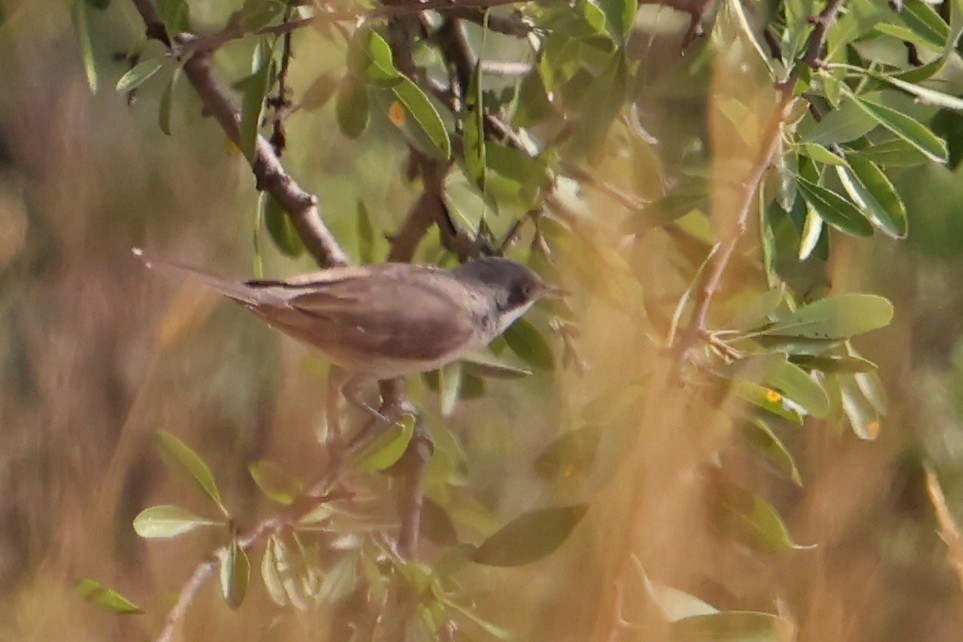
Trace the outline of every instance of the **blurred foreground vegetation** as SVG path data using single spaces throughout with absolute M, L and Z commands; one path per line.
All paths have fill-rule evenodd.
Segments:
M 573 292 L 568 309 L 541 307 L 530 316 L 536 344 L 553 352 L 527 363 L 535 374 L 520 379 L 463 379 L 462 397 L 449 415 L 427 379 L 411 378 L 408 391 L 436 441 L 426 489 L 437 521 L 426 525 L 421 557 L 463 611 L 444 614 L 459 629 L 453 639 L 484 640 L 509 632 L 520 640 L 956 640 L 963 628 L 959 543 L 927 492 L 927 466 L 940 481 L 949 515 L 963 520 L 963 290 L 961 118 L 955 109 L 919 100 L 876 78 L 803 72 L 813 110 L 800 109 L 783 142 L 796 166 L 771 172 L 709 316 L 713 328 L 749 328 L 767 292 L 795 305 L 855 292 L 881 294 L 896 308 L 892 323 L 818 355 L 779 344 L 827 393 L 825 410 L 784 404 L 764 375 L 734 374 L 717 351 L 701 348 L 677 379 L 677 355 L 663 345 L 677 304 L 700 275 L 716 238 L 724 236 L 729 191 L 763 136 L 774 85 L 741 24 L 769 25 L 783 46 L 801 51 L 821 2 L 729 2 L 704 15 L 708 34 L 683 47 L 690 20 L 667 7 L 643 5 L 621 34 L 583 2 L 531 11 L 548 29 L 546 65 L 558 73 L 556 90 L 532 99 L 530 79 L 490 77 L 481 101 L 512 113 L 516 128 L 542 145 L 544 166 L 505 176 L 497 163 L 474 167 L 457 148 L 444 193 L 453 218 L 476 239 L 501 240 L 533 210 L 556 210 L 523 230 L 507 254 L 528 261 Z M 292 478 L 313 480 L 322 466 L 324 363 L 236 307 L 195 288 L 147 275 L 129 254 L 138 245 L 224 274 L 281 276 L 315 269 L 285 230 L 268 230 L 245 156 L 203 112 L 188 82 L 173 84 L 167 136 L 157 127 L 168 79 L 143 82 L 132 96 L 111 88 L 135 63 L 165 56 L 161 43 L 144 40 L 142 19 L 127 2 L 81 3 L 92 37 L 98 91 L 92 94 L 70 2 L 0 2 L 0 281 L 0 592 L 0 639 L 153 640 L 188 576 L 224 539 L 223 531 L 199 530 L 172 541 L 143 541 L 130 524 L 147 506 L 176 503 L 202 515 L 211 510 L 206 497 L 166 469 L 157 451 L 158 432 L 174 433 L 207 461 L 241 530 L 278 510 L 248 474 L 251 462 L 271 461 Z M 330 91 L 328 101 L 287 118 L 285 168 L 320 199 L 324 220 L 354 261 L 383 261 L 424 181 L 406 177 L 413 155 L 437 153 L 438 140 L 397 127 L 389 99 L 371 101 L 370 119 L 354 139 L 351 120 Z M 902 15 L 853 0 L 830 35 L 828 60 L 895 77 L 941 59 L 938 75 L 906 81 L 953 96 L 962 93 L 958 9 L 907 2 Z M 372 618 L 374 589 L 340 594 L 313 608 L 278 607 L 258 577 L 263 547 L 251 552 L 252 580 L 245 603 L 231 611 L 212 579 L 188 610 L 180 640 L 345 640 Z M 519 515 L 567 505 L 586 509 L 558 550 L 530 564 L 505 568 L 459 561 L 454 542 L 479 544 Z M 850 196 L 823 149 L 844 153 L 858 179 L 861 157 L 880 165 L 905 207 L 905 219 L 839 218 L 818 208 L 822 188 Z M 289 81 L 297 101 L 326 74 L 344 76 L 348 46 L 339 35 L 310 29 L 297 32 Z M 344 526 L 338 545 L 389 546 L 397 518 L 389 501 L 397 481 L 370 473 L 358 483 L 372 507 L 367 524 Z M 844 404 L 845 385 L 799 356 L 873 361 L 886 414 L 865 394 L 871 417 Z M 911 116 L 946 140 L 943 163 L 925 156 L 927 138 L 865 122 L 846 102 L 847 91 Z M 243 93 L 259 38 L 226 44 L 215 58 L 217 73 Z M 116 616 L 81 600 L 74 586 L 90 577 L 134 600 L 147 615 Z M 471 43 L 493 58 L 531 62 L 525 42 L 470 24 Z M 191 3 L 192 28 L 213 33 L 239 7 L 227 2 Z M 442 234 L 433 228 L 415 256 L 419 262 L 453 261 Z M 679 618 L 720 611 L 730 633 Z M 848 114 L 838 133 L 810 115 L 817 110 Z M 330 578 L 345 549 L 332 545 L 319 565 Z M 573 342 L 552 330 L 559 315 L 579 331 Z M 734 393 L 739 377 L 764 390 L 762 397 Z M 450 142 L 470 139 L 446 114 Z M 801 187 L 793 200 L 782 187 L 788 174 Z M 905 42 L 915 47 L 924 60 L 907 60 Z M 374 582 L 358 570 L 351 589 Z M 589 52 L 567 53 L 567 41 L 579 42 Z M 619 85 L 615 100 L 601 89 Z

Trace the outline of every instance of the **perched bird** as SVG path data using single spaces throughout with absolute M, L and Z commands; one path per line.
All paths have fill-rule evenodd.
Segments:
M 365 407 L 358 394 L 363 383 L 434 370 L 485 346 L 525 312 L 542 296 L 563 294 L 563 290 L 544 281 L 535 272 L 520 263 L 502 258 L 484 258 L 470 261 L 451 269 L 396 263 L 331 268 L 282 280 L 261 279 L 245 281 L 218 276 L 184 265 L 150 257 L 137 247 L 131 251 L 149 268 L 166 273 L 185 276 L 215 290 L 240 303 L 273 326 L 324 354 L 342 372 L 336 377 L 346 398 Z

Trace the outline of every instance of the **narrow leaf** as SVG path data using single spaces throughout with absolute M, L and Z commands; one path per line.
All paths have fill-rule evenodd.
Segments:
M 415 422 L 415 418 L 409 415 L 399 419 L 368 444 L 350 454 L 348 460 L 349 466 L 356 472 L 371 472 L 384 470 L 395 464 L 404 453 L 413 435 Z
M 743 438 L 753 447 L 765 456 L 774 465 L 792 479 L 797 485 L 801 485 L 801 477 L 794 458 L 790 452 L 765 421 L 758 419 L 744 425 L 742 431 Z
M 857 153 L 847 154 L 848 167 L 837 167 L 842 184 L 852 199 L 866 211 L 871 222 L 889 236 L 899 239 L 905 238 L 907 234 L 907 220 L 905 207 L 893 185 L 878 166 Z
M 777 615 L 763 612 L 743 611 L 723 611 L 717 613 L 688 617 L 674 622 L 670 629 L 670 639 L 674 642 L 692 641 L 717 642 L 779 642 L 789 639 L 795 639 L 794 635 L 786 636 L 786 630 L 793 631 L 792 623 Z
M 345 136 L 352 139 L 360 136 L 366 128 L 369 120 L 369 104 L 367 90 L 361 83 L 348 74 L 342 79 L 337 91 L 336 102 L 336 116 L 340 129 Z
M 423 90 L 407 77 L 403 77 L 401 81 L 389 89 L 404 108 L 407 115 L 405 122 L 414 121 L 425 140 L 420 142 L 427 143 L 426 151 L 436 158 L 446 161 L 451 155 L 451 144 L 446 127 L 437 110 Z
M 303 242 L 288 213 L 271 194 L 265 192 L 262 196 L 263 210 L 262 214 L 265 225 L 276 247 L 285 255 L 292 258 L 298 258 L 304 253 L 305 249 Z
M 761 498 L 739 487 L 722 482 L 717 489 L 712 508 L 715 525 L 723 532 L 734 537 L 743 544 L 755 550 L 770 553 L 782 552 L 813 547 L 800 545 L 795 542 L 780 516 L 770 504 Z
M 926 155 L 931 160 L 942 163 L 946 162 L 948 158 L 947 144 L 929 129 L 918 121 L 892 108 L 853 95 L 853 103 L 874 119 L 882 126 L 910 144 Z
M 586 478 L 593 470 L 601 437 L 601 431 L 596 425 L 565 433 L 551 442 L 535 460 L 534 467 L 536 474 L 542 479 L 549 482 L 578 482 Z
M 449 417 L 455 408 L 460 394 L 462 380 L 462 369 L 460 364 L 456 362 L 444 366 L 440 369 L 439 384 L 440 410 L 443 417 Z
M 246 594 L 250 578 L 250 562 L 247 554 L 234 537 L 226 548 L 225 552 L 221 559 L 219 578 L 222 593 L 228 605 L 233 609 L 238 608 L 242 603 Z
M 260 127 L 261 115 L 266 97 L 270 87 L 274 63 L 271 48 L 262 40 L 256 48 L 253 57 L 252 67 L 254 71 L 244 86 L 241 109 L 241 119 L 239 127 L 239 141 L 238 146 L 247 159 L 253 158 Z
M 84 0 L 75 0 L 72 7 L 72 14 L 74 25 L 77 31 L 77 35 L 83 61 L 85 73 L 91 93 L 96 94 L 98 81 L 98 76 L 90 33 L 88 8 Z
M 801 236 L 798 257 L 800 261 L 804 261 L 808 259 L 817 246 L 823 231 L 823 219 L 812 207 L 807 204 L 807 211 Z
M 279 503 L 286 505 L 291 504 L 295 498 L 303 493 L 303 486 L 295 479 L 279 466 L 269 461 L 259 461 L 249 464 L 248 469 L 250 475 L 258 487 L 266 496 Z
M 213 475 L 204 460 L 192 449 L 174 435 L 166 431 L 161 431 L 158 436 L 159 442 L 158 446 L 161 457 L 168 466 L 177 473 L 185 473 L 196 482 L 199 487 L 209 496 L 224 514 L 229 515 L 223 503 Z
M 778 389 L 786 396 L 798 404 L 814 417 L 823 418 L 828 415 L 830 408 L 830 400 L 824 388 L 797 365 L 783 361 L 771 370 L 765 382 Z
M 144 509 L 134 518 L 133 525 L 135 532 L 141 537 L 148 539 L 167 539 L 176 537 L 192 531 L 201 526 L 218 525 L 215 521 L 201 517 L 183 508 L 173 505 L 160 505 Z
M 846 233 L 861 236 L 871 235 L 873 229 L 871 223 L 865 218 L 857 207 L 837 193 L 799 176 L 798 181 L 799 193 L 813 210 L 829 224 Z
M 843 339 L 884 327 L 890 323 L 894 312 L 893 305 L 885 298 L 875 295 L 856 293 L 851 293 L 826 298 L 804 306 L 793 313 L 764 330 L 761 334 L 821 339 Z
M 374 242 L 375 236 L 371 218 L 364 201 L 359 199 L 357 207 L 358 235 L 358 253 L 361 264 L 368 264 L 374 262 Z
M 536 510 L 516 518 L 483 542 L 471 555 L 471 559 L 477 563 L 493 566 L 518 566 L 534 562 L 548 556 L 561 545 L 584 516 L 588 507 L 584 504 Z
M 519 318 L 505 332 L 503 336 L 510 349 L 526 363 L 536 370 L 552 370 L 554 366 L 554 356 L 550 347 L 545 339 L 535 326 L 523 318 Z
M 277 547 L 276 535 L 272 535 L 267 541 L 262 559 L 261 568 L 261 577 L 270 598 L 276 604 L 283 607 L 287 603 L 286 595 L 278 570 Z
M 144 611 L 118 592 L 103 585 L 92 579 L 84 579 L 76 584 L 77 593 L 85 600 L 99 607 L 118 614 L 140 614 Z
M 142 61 L 127 72 L 119 79 L 116 85 L 116 91 L 119 93 L 126 93 L 138 87 L 155 74 L 162 68 L 164 62 L 155 58 Z
M 180 76 L 180 67 L 176 67 L 169 81 L 164 88 L 159 105 L 158 118 L 158 125 L 161 131 L 167 136 L 171 136 L 171 123 L 172 113 L 173 93 L 174 87 Z

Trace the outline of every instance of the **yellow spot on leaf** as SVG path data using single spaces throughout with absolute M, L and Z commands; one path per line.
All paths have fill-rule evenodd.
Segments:
M 770 402 L 774 403 L 778 402 L 782 400 L 782 395 L 776 391 L 769 389 L 766 394 L 766 399 Z
M 872 421 L 866 425 L 866 431 L 869 436 L 874 439 L 877 438 L 881 430 L 880 422 L 876 421 Z
M 396 126 L 400 127 L 405 124 L 406 116 L 405 111 L 400 102 L 394 101 L 389 108 L 388 115 L 390 121 Z

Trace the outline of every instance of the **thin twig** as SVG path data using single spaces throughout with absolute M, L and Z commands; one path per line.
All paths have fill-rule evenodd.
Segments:
M 287 172 L 267 140 L 258 134 L 251 164 L 258 188 L 268 191 L 288 213 L 306 248 L 322 267 L 348 264 L 349 260 L 345 252 L 321 219 L 317 196 L 304 190 Z M 204 105 L 205 111 L 215 118 L 231 141 L 239 143 L 240 110 L 229 92 L 212 73 L 209 53 L 200 52 L 189 57 L 183 65 L 184 71 Z M 145 22 L 148 36 L 160 39 L 166 32 L 152 0 L 132 0 Z M 189 34 L 181 34 L 175 47 L 194 38 Z
M 819 15 L 811 20 L 815 27 L 810 37 L 806 52 L 800 62 L 792 70 L 786 80 L 777 85 L 781 93 L 781 100 L 761 146 L 761 152 L 742 183 L 744 187 L 733 222 L 724 232 L 707 277 L 695 299 L 692 317 L 677 347 L 679 360 L 684 359 L 688 351 L 707 330 L 707 317 L 710 304 L 721 283 L 722 277 L 748 224 L 754 198 L 766 173 L 771 166 L 779 145 L 782 128 L 788 117 L 793 102 L 795 85 L 801 74 L 802 64 L 816 69 L 820 64 L 819 56 L 825 44 L 829 30 L 846 0 L 831 0 Z
M 425 0 L 421 2 L 379 6 L 364 12 L 352 11 L 322 11 L 312 17 L 265 27 L 253 33 L 253 35 L 282 35 L 316 24 L 335 22 L 352 22 L 384 18 L 392 18 L 419 13 L 430 10 L 445 13 L 463 14 L 470 10 L 482 10 L 495 7 L 516 4 L 525 4 L 530 0 L 458 0 L 457 4 L 450 0 Z M 181 53 L 185 54 L 216 50 L 228 42 L 242 38 L 252 34 L 245 32 L 237 19 L 231 19 L 224 28 L 219 31 L 201 38 L 185 46 Z M 510 26 L 500 21 L 497 26 L 502 27 L 514 35 L 522 31 L 515 25 Z M 543 4 L 548 3 L 560 4 L 566 0 L 543 0 Z
M 225 556 L 230 545 L 225 544 L 214 551 L 211 556 L 198 565 L 190 577 L 182 587 L 177 600 L 166 616 L 164 626 L 154 642 L 173 642 L 178 624 L 182 621 L 204 583 L 220 568 L 221 561 Z M 311 498 L 282 512 L 267 517 L 237 539 L 237 545 L 245 552 L 267 537 L 298 520 L 322 503 L 350 497 L 349 493 L 333 491 L 321 497 Z

